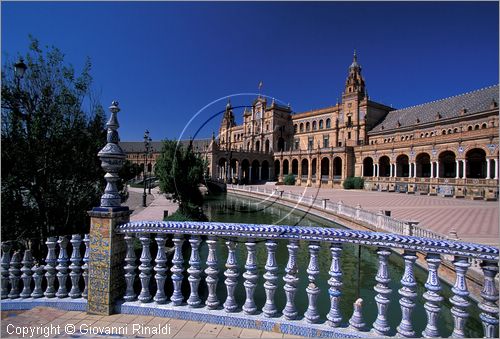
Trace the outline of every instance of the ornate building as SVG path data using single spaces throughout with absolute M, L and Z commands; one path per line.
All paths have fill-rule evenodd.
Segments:
M 245 183 L 270 180 L 282 183 L 285 175 L 292 174 L 296 176 L 296 185 L 331 187 L 340 187 L 345 178 L 353 176 L 364 176 L 366 189 L 484 199 L 496 199 L 498 194 L 498 144 L 499 112 L 498 105 L 499 89 L 498 85 L 435 101 L 398 110 L 371 100 L 368 96 L 361 68 L 354 53 L 353 61 L 349 68 L 341 101 L 330 107 L 294 114 L 289 106 L 284 106 L 260 96 L 243 113 L 243 123 L 237 126 L 231 103 L 227 104 L 220 127 L 218 138 L 197 141 L 197 149 L 208 160 L 207 172 L 213 179 Z M 129 152 L 129 158 L 133 158 L 133 152 Z

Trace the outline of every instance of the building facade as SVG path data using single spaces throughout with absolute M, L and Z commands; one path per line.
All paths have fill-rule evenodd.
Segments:
M 275 181 L 282 184 L 286 174 L 294 174 L 297 185 L 339 188 L 347 177 L 357 176 L 365 178 L 365 189 L 481 199 L 496 199 L 498 195 L 499 152 L 498 145 L 499 112 L 498 105 L 499 89 L 498 85 L 447 98 L 402 109 L 395 109 L 371 100 L 368 96 L 361 68 L 354 53 L 353 61 L 349 68 L 341 101 L 330 107 L 298 113 L 292 112 L 291 108 L 259 96 L 244 110 L 242 124 L 238 125 L 230 102 L 226 105 L 218 135 L 210 140 L 197 140 L 195 148 L 208 162 L 207 174 L 213 179 L 229 182 L 251 183 L 262 181 Z M 124 146 L 130 160 L 140 158 L 140 153 L 130 151 L 132 147 Z

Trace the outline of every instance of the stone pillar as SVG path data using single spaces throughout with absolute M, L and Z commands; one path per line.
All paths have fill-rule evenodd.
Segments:
M 379 177 L 379 164 L 376 164 L 376 177 Z
M 278 182 L 283 182 L 284 178 L 283 174 L 284 172 L 283 160 L 280 161 L 279 169 L 279 173 Z
M 393 175 L 393 165 L 394 164 L 390 163 L 390 176 L 392 179 Z M 395 172 L 394 175 L 395 178 L 397 176 Z
M 238 180 L 240 180 L 241 182 L 242 176 L 242 167 L 240 164 L 238 167 Z
M 498 159 L 494 158 L 496 159 L 492 159 L 494 160 L 494 179 L 497 180 L 498 180 Z
M 312 179 L 312 160 L 310 159 L 308 159 L 308 173 L 307 182 L 307 186 L 311 185 Z
M 436 161 L 436 178 L 439 178 L 440 177 L 439 162 L 440 161 Z
M 300 157 L 298 160 L 298 171 L 297 184 L 300 185 L 302 181 L 302 165 Z
M 374 162 L 372 166 L 373 166 L 373 172 L 372 176 L 375 177 L 376 177 L 376 165 Z
M 268 178 L 269 180 L 274 179 L 272 173 L 273 167 L 269 167 L 268 170 Z
M 360 170 L 360 177 L 363 177 L 364 175 L 364 167 L 362 162 L 360 165 L 361 172 Z
M 487 167 L 486 179 L 491 179 L 490 174 L 490 160 L 492 159 L 488 158 L 486 159 Z
M 462 179 L 466 179 L 466 173 L 467 163 L 465 159 L 463 160 L 461 160 L 463 164 L 463 168 Z
M 430 178 L 434 178 L 434 163 L 435 162 L 431 161 L 431 169 Z
M 460 178 L 459 173 L 460 175 L 460 167 L 459 160 L 456 160 L 456 175 L 455 179 L 459 179 Z
M 262 166 L 259 166 L 258 176 L 258 180 L 260 181 L 262 177 Z
M 90 239 L 88 289 L 88 314 L 108 315 L 113 312 L 115 301 L 124 295 L 125 287 L 125 281 L 123 273 L 123 268 L 126 251 L 126 246 L 123 235 L 115 233 L 115 229 L 118 225 L 128 222 L 131 211 L 125 206 L 121 206 L 121 199 L 115 183 L 119 180 L 118 171 L 123 166 L 126 156 L 118 144 L 119 137 L 117 132 L 118 124 L 116 115 L 120 110 L 117 102 L 113 102 L 110 108 L 111 116 L 107 124 L 107 144 L 98 154 L 102 166 L 106 173 L 105 177 L 107 184 L 105 191 L 101 198 L 101 206 L 94 209 L 88 213 L 91 219 L 90 232 Z
M 249 181 L 248 183 L 250 184 L 252 180 L 252 166 L 249 166 Z
M 409 165 L 408 178 L 411 178 L 412 176 L 412 165 L 410 162 Z

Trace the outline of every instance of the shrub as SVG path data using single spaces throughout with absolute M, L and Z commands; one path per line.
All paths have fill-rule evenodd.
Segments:
M 344 180 L 343 185 L 344 189 L 362 189 L 364 186 L 364 179 L 361 177 L 348 177 Z
M 287 174 L 284 179 L 284 181 L 285 185 L 295 185 L 295 175 L 291 174 Z

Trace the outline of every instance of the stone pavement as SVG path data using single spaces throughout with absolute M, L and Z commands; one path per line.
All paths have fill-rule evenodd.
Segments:
M 262 331 L 254 329 L 246 329 L 228 326 L 210 324 L 199 322 L 148 316 L 121 314 L 106 316 L 90 315 L 84 312 L 67 311 L 46 307 L 38 307 L 25 311 L 1 311 L 1 337 L 22 338 L 36 337 L 63 338 L 116 338 L 120 337 L 141 338 L 302 338 L 297 336 L 287 335 L 280 333 Z M 21 330 L 29 331 L 23 336 Z
M 151 191 L 152 195 L 148 195 L 147 204 L 149 205 L 145 208 L 141 208 L 134 211 L 130 218 L 131 221 L 149 220 L 163 220 L 163 214 L 166 209 L 170 215 L 175 212 L 178 208 L 178 204 L 173 202 L 172 200 L 168 200 L 164 195 L 159 193 L 159 189 L 154 187 Z M 129 187 L 130 196 L 140 194 L 141 202 L 142 205 L 142 200 L 143 188 L 137 188 Z M 132 209 L 134 209 L 133 204 L 136 199 L 133 197 L 129 206 Z
M 286 192 L 290 191 L 296 194 L 314 195 L 321 199 L 326 198 L 335 203 L 341 200 L 346 204 L 354 207 L 359 203 L 362 209 L 373 211 L 390 210 L 394 218 L 401 220 L 418 220 L 420 226 L 444 235 L 449 235 L 451 230 L 455 230 L 461 240 L 498 246 L 499 240 L 499 203 L 494 201 L 479 201 L 431 196 L 410 195 L 403 193 L 381 192 L 358 190 L 349 190 L 325 188 L 290 186 L 275 186 L 265 185 L 267 189 L 275 187 Z

